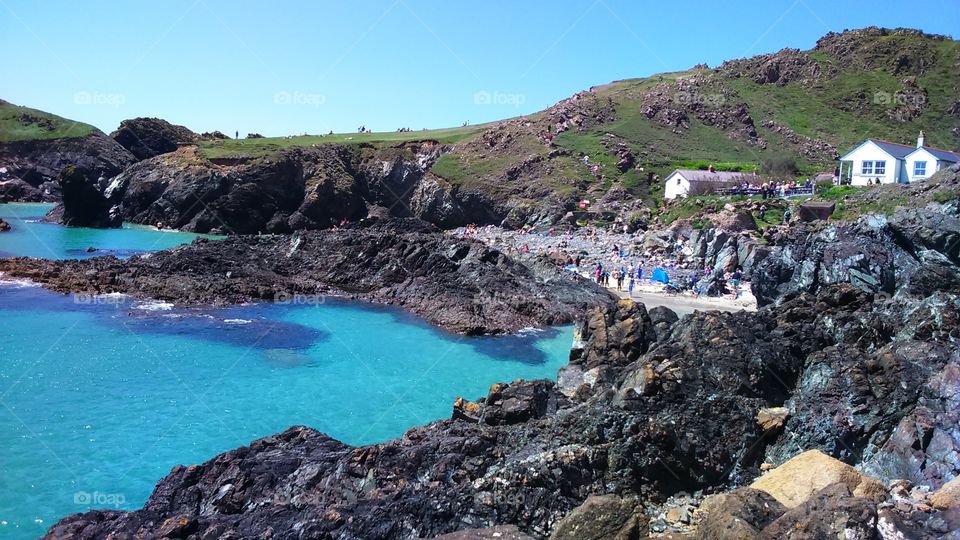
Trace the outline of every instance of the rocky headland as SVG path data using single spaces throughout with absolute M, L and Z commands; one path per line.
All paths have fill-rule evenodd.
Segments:
M 547 260 L 528 260 L 524 265 L 477 241 L 452 238 L 428 224 L 414 220 L 383 220 L 339 230 L 302 232 L 292 235 L 238 236 L 215 240 L 198 239 L 193 244 L 149 255 L 122 260 L 112 257 L 67 261 L 21 258 L 0 260 L 0 271 L 10 276 L 32 279 L 57 292 L 93 294 L 118 293 L 188 305 L 224 305 L 255 301 L 316 303 L 328 294 L 402 307 L 441 327 L 462 334 L 494 334 L 515 332 L 523 328 L 574 322 L 586 309 L 616 301 L 611 294 L 592 284 L 576 283 Z
M 173 468 L 140 511 L 126 512 L 102 510 L 67 517 L 51 529 L 48 537 L 119 538 L 360 538 L 369 539 L 458 538 L 640 538 L 661 533 L 670 538 L 941 538 L 960 530 L 957 499 L 960 447 L 960 298 L 953 278 L 960 264 L 958 207 L 952 203 L 902 212 L 887 219 L 870 216 L 847 228 L 787 234 L 754 269 L 754 280 L 766 305 L 755 312 L 698 312 L 681 319 L 665 308 L 648 309 L 629 300 L 593 309 L 578 328 L 569 364 L 560 371 L 558 382 L 521 380 L 495 385 L 479 400 L 456 399 L 450 419 L 411 429 L 403 437 L 378 445 L 352 448 L 302 425 L 221 455 L 205 463 Z M 151 264 L 200 270 L 193 262 L 220 265 L 220 259 L 196 258 L 210 242 L 134 262 L 126 275 L 109 259 L 79 263 L 6 262 L 2 269 L 64 288 L 89 286 L 92 282 L 147 283 L 138 273 Z M 262 258 L 257 241 L 282 250 L 318 242 L 355 255 L 345 230 L 322 240 L 313 233 L 277 240 L 230 239 L 220 242 L 226 251 L 242 245 Z M 198 291 L 185 273 L 171 280 Z M 307 276 L 320 264 L 299 259 Z M 425 254 L 451 252 L 424 248 Z

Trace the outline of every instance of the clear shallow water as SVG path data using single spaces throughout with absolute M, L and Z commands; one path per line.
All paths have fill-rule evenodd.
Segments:
M 0 257 L 25 256 L 52 259 L 75 258 L 85 258 L 102 255 L 114 255 L 122 258 L 139 253 L 161 250 L 192 242 L 195 237 L 207 235 L 168 231 L 159 231 L 149 227 L 127 224 L 121 229 L 66 228 L 58 225 L 38 222 L 54 205 L 33 203 L 0 204 L 0 218 L 12 225 L 10 231 L 0 233 Z M 99 252 L 86 252 L 89 247 L 95 247 Z
M 483 396 L 491 383 L 519 378 L 553 378 L 567 359 L 573 331 L 568 327 L 498 338 L 461 338 L 430 327 L 418 319 L 393 309 L 332 300 L 317 306 L 264 304 L 213 310 L 188 310 L 112 297 L 82 302 L 35 287 L 0 282 L 0 538 L 36 538 L 60 517 L 94 507 L 139 508 L 157 483 L 176 464 L 200 463 L 219 453 L 300 423 L 352 444 L 379 442 L 402 434 L 407 428 L 450 416 L 455 396 Z M 153 249 L 154 235 L 172 234 L 146 230 L 146 246 L 139 236 L 105 240 L 114 249 Z M 23 249 L 11 245 L 0 233 L 0 251 Z M 52 256 L 70 257 L 64 242 Z

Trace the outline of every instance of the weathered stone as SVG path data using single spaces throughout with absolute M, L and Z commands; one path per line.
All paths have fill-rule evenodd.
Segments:
M 823 488 L 810 496 L 803 504 L 788 510 L 773 522 L 762 530 L 759 536 L 760 540 L 785 540 L 841 538 L 845 540 L 872 540 L 876 538 L 878 521 L 876 504 L 868 500 L 854 495 L 844 483 L 836 483 Z
M 752 483 L 750 487 L 763 491 L 771 495 L 788 508 L 793 508 L 802 504 L 817 492 L 830 485 L 840 483 L 848 487 L 855 496 L 867 498 L 874 501 L 881 501 L 886 495 L 885 485 L 876 480 L 864 475 L 852 467 L 817 450 L 811 450 L 802 453 L 762 476 Z
M 760 531 L 779 517 L 786 511 L 786 507 L 766 492 L 744 486 L 731 492 L 711 496 L 705 499 L 699 510 L 701 517 L 697 529 L 696 538 L 704 540 L 721 539 L 738 540 L 754 540 Z
M 635 500 L 627 499 L 613 495 L 589 496 L 584 503 L 572 511 L 558 523 L 550 536 L 550 540 L 632 540 L 647 535 L 647 519 Z
M 789 414 L 789 410 L 784 407 L 773 407 L 761 409 L 757 414 L 756 419 L 761 428 L 765 431 L 774 431 L 782 428 Z
M 956 477 L 942 486 L 942 487 L 930 495 L 929 499 L 933 508 L 941 510 L 960 509 L 960 476 Z

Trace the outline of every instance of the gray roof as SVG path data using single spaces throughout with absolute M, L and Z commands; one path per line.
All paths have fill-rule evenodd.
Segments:
M 670 174 L 679 173 L 687 180 L 691 182 L 737 183 L 748 181 L 759 181 L 759 177 L 755 173 L 750 173 L 726 171 L 718 171 L 712 172 L 705 170 L 683 170 L 679 169 Z
M 960 162 L 960 153 L 924 146 L 921 148 L 933 155 L 939 160 L 955 163 L 956 162 Z
M 916 146 L 910 146 L 877 139 L 868 139 L 889 154 L 897 159 L 904 159 L 907 155 L 916 150 Z

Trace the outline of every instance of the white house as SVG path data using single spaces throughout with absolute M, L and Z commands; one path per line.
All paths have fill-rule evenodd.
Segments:
M 925 179 L 944 167 L 960 161 L 960 153 L 925 146 L 923 131 L 918 138 L 916 147 L 875 139 L 868 139 L 848 153 L 840 158 L 840 178 L 856 186 L 878 183 L 907 183 Z
M 678 197 L 709 193 L 719 189 L 741 185 L 745 182 L 752 184 L 759 184 L 760 180 L 757 175 L 750 173 L 706 170 L 681 170 L 677 169 L 666 177 L 664 198 L 672 200 Z

